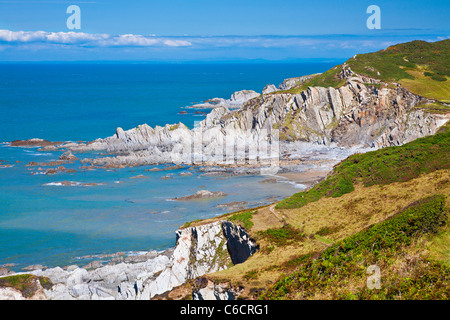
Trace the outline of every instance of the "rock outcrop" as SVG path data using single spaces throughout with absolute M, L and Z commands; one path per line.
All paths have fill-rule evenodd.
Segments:
M 231 265 L 243 262 L 255 252 L 257 247 L 244 229 L 227 221 L 218 221 L 213 223 L 181 229 L 176 232 L 177 242 L 175 249 L 169 249 L 161 253 L 151 252 L 145 255 L 145 259 L 135 259 L 134 263 L 122 262 L 104 266 L 98 263 L 91 263 L 83 268 L 76 266 L 70 266 L 65 270 L 59 267 L 42 270 L 36 270 L 29 272 L 39 277 L 48 277 L 54 285 L 50 288 L 39 288 L 40 296 L 33 298 L 59 300 L 110 300 L 115 299 L 124 300 L 145 300 L 161 294 L 181 285 L 190 279 L 194 279 L 203 275 L 226 269 Z M 8 288 L 0 288 L 0 296 L 9 299 L 20 299 L 24 298 L 18 291 Z
M 233 141 L 233 148 L 246 147 L 258 145 L 263 141 L 271 144 L 279 139 L 281 150 L 277 155 L 282 158 L 297 150 L 292 150 L 290 142 L 302 142 L 349 148 L 378 148 L 402 144 L 433 133 L 450 119 L 448 115 L 427 113 L 419 107 L 432 101 L 414 94 L 397 84 L 384 84 L 377 80 L 355 74 L 347 66 L 341 75 L 346 84 L 338 88 L 310 87 L 300 92 L 273 91 L 273 87 L 267 86 L 263 95 L 246 92 L 235 93 L 231 101 L 246 101 L 236 110 L 231 110 L 228 105 L 215 104 L 214 108 L 196 128 L 190 129 L 181 123 L 152 128 L 145 124 L 126 131 L 118 128 L 115 135 L 83 144 L 67 144 L 61 146 L 76 152 L 83 151 L 102 150 L 113 153 L 113 156 L 83 159 L 82 162 L 102 166 L 145 165 L 163 163 L 181 163 L 185 164 L 200 163 L 208 165 L 226 163 L 223 155 L 224 145 L 227 141 Z M 311 76 L 286 79 L 278 88 L 284 90 L 297 86 L 308 80 Z M 250 162 L 249 153 L 238 153 L 233 156 L 234 163 Z M 269 161 L 270 156 L 257 156 L 260 162 Z
M 196 284 L 198 287 L 192 294 L 193 300 L 235 300 L 239 296 L 240 292 L 239 288 L 234 288 L 227 283 L 221 283 L 217 284 L 210 280 L 206 278 L 201 278 L 196 280 Z
M 206 190 L 200 190 L 195 193 L 195 194 L 183 197 L 177 197 L 172 199 L 172 200 L 179 201 L 188 201 L 205 199 L 228 196 L 224 193 L 220 191 L 217 191 L 213 192 Z
M 233 93 L 230 98 L 231 99 L 215 98 L 207 100 L 203 103 L 192 105 L 187 108 L 200 109 L 211 109 L 217 107 L 225 107 L 229 109 L 238 109 L 242 107 L 242 105 L 251 99 L 259 96 L 260 94 L 252 90 L 242 90 Z

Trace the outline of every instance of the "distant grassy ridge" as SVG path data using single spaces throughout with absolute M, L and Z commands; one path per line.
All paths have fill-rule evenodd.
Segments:
M 279 281 L 264 293 L 260 298 L 267 299 L 304 299 L 313 298 L 350 299 L 448 299 L 450 293 L 448 279 L 450 275 L 450 268 L 443 263 L 430 259 L 420 251 L 420 240 L 436 233 L 448 222 L 448 214 L 445 204 L 445 196 L 441 195 L 427 197 L 415 202 L 395 215 L 382 222 L 346 238 L 328 248 L 316 256 L 309 254 L 302 259 L 298 258 L 292 261 L 291 266 L 296 264 L 296 270 L 288 275 L 280 277 Z M 366 286 L 367 268 L 372 265 L 376 265 L 382 270 L 381 289 L 371 290 Z
M 346 61 L 346 65 L 350 67 L 352 71 L 387 83 L 394 82 L 398 82 L 412 92 L 425 97 L 445 102 L 450 102 L 450 39 L 436 42 L 414 41 L 406 43 L 398 44 L 376 52 L 364 54 L 358 54 Z M 282 91 L 280 93 L 300 93 L 310 87 L 318 86 L 338 88 L 344 85 L 345 81 L 339 76 L 344 65 L 338 65 L 324 73 L 318 75 L 296 87 L 288 90 Z
M 426 66 L 428 76 L 436 81 L 446 81 L 446 76 L 450 76 L 450 39 L 437 42 L 413 41 L 392 46 L 377 52 L 357 55 L 346 62 L 354 72 L 375 78 L 385 82 L 398 81 L 402 79 L 414 79 L 414 76 L 407 72 L 408 69 L 415 69 L 419 66 Z
M 342 65 L 338 65 L 323 73 L 312 76 L 310 80 L 304 82 L 300 85 L 293 88 L 287 90 L 279 91 L 274 92 L 274 94 L 283 93 L 298 94 L 305 90 L 309 87 L 329 87 L 338 88 L 345 85 L 345 80 L 340 77 L 340 74 L 342 70 Z
M 437 134 L 421 138 L 401 146 L 389 147 L 367 153 L 352 155 L 338 165 L 330 176 L 307 191 L 297 193 L 290 197 L 279 202 L 275 208 L 280 209 L 287 209 L 298 208 L 324 197 L 337 197 L 353 191 L 355 183 L 361 183 L 365 186 L 380 185 L 408 181 L 422 174 L 432 172 L 437 170 L 450 168 L 450 125 L 446 125 Z

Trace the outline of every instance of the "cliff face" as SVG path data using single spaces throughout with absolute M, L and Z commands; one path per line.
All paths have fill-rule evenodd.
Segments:
M 177 243 L 175 248 L 159 254 L 143 262 L 135 263 L 121 263 L 88 270 L 74 266 L 64 270 L 59 267 L 31 272 L 32 274 L 49 278 L 54 285 L 49 289 L 39 288 L 40 299 L 63 300 L 92 300 L 96 299 L 105 300 L 147 300 L 181 285 L 190 279 L 194 279 L 203 275 L 225 269 L 231 265 L 243 262 L 257 250 L 255 244 L 248 236 L 247 232 L 239 226 L 227 221 L 219 221 L 209 224 L 177 230 Z M 0 295 L 5 299 L 19 299 L 23 298 L 20 293 L 8 288 L 0 288 Z
M 273 128 L 280 130 L 280 139 L 286 141 L 302 141 L 327 144 L 334 142 L 343 147 L 383 147 L 402 144 L 433 133 L 448 120 L 448 116 L 425 113 L 417 107 L 430 101 L 412 93 L 398 85 L 385 86 L 377 80 L 360 76 L 348 69 L 341 75 L 346 81 L 345 85 L 337 89 L 330 87 L 310 87 L 298 94 L 284 93 L 278 93 L 260 96 L 247 102 L 241 110 L 218 115 L 214 118 L 207 119 L 207 125 L 219 125 L 223 128 L 239 128 L 243 130 L 269 130 Z
M 64 146 L 74 151 L 104 150 L 120 154 L 116 156 L 82 160 L 95 165 L 138 165 L 170 162 L 185 163 L 192 163 L 192 158 L 180 156 L 180 150 L 194 149 L 193 153 L 201 154 L 203 161 L 214 163 L 218 161 L 214 158 L 216 150 L 228 139 L 233 139 L 239 145 L 264 138 L 275 129 L 279 129 L 279 137 L 282 144 L 289 145 L 288 142 L 297 141 L 327 145 L 334 143 L 341 147 L 352 147 L 377 148 L 402 144 L 433 133 L 449 119 L 448 115 L 426 113 L 418 107 L 432 101 L 414 94 L 397 84 L 382 83 L 378 80 L 354 74 L 347 66 L 340 75 L 346 84 L 338 88 L 310 87 L 298 93 L 277 91 L 260 95 L 246 101 L 240 109 L 233 111 L 224 106 L 214 108 L 198 126 L 191 130 L 182 124 L 151 128 L 146 124 L 127 131 L 118 128 L 115 135 L 104 139 L 98 139 L 87 144 L 70 144 Z M 290 88 L 292 83 L 301 84 L 304 79 L 296 78 L 285 82 L 279 87 Z

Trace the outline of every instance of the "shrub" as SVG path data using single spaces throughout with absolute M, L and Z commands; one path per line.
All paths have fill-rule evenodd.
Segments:
M 244 229 L 249 230 L 253 225 L 252 219 L 254 213 L 255 215 L 256 211 L 244 211 L 246 212 L 237 213 L 230 217 L 228 219 L 233 222 L 240 224 Z
M 434 135 L 417 139 L 409 143 L 399 146 L 389 147 L 363 154 L 355 154 L 349 157 L 336 166 L 333 172 L 327 179 L 320 182 L 307 191 L 299 192 L 288 198 L 281 201 L 277 204 L 276 208 L 281 209 L 297 208 L 318 200 L 324 196 L 331 197 L 339 197 L 354 190 L 354 183 L 361 182 L 367 187 L 374 185 L 383 185 L 395 182 L 401 182 L 408 181 L 417 177 L 424 173 L 429 173 L 437 170 L 450 168 L 450 126 L 448 125 Z
M 277 246 L 285 246 L 294 242 L 303 240 L 305 238 L 305 234 L 301 231 L 297 229 L 292 226 L 288 224 L 280 228 L 273 228 L 258 232 L 258 236 L 264 239 Z
M 442 76 L 435 74 L 431 76 L 432 81 L 433 80 L 442 82 L 447 81 L 446 77 L 444 76 Z
M 439 228 L 447 222 L 448 218 L 445 206 L 445 196 L 438 195 L 425 198 L 415 202 L 392 217 L 363 231 L 359 232 L 328 248 L 321 253 L 317 259 L 310 257 L 303 257 L 297 260 L 299 264 L 295 271 L 286 276 L 282 276 L 276 284 L 261 296 L 262 299 L 308 298 L 319 292 L 329 291 L 335 299 L 349 299 L 349 292 L 339 294 L 335 288 L 365 276 L 366 266 L 376 263 L 382 265 L 385 270 L 397 260 L 406 256 L 400 253 L 415 240 L 424 235 L 437 232 Z M 403 292 L 401 298 L 427 299 L 431 298 L 448 299 L 448 285 L 445 280 L 450 274 L 450 269 L 443 264 L 420 257 L 416 263 L 420 266 L 411 273 L 413 278 L 399 277 L 395 271 L 390 274 L 385 274 L 383 280 L 384 286 L 382 292 L 372 291 L 362 288 L 351 294 L 352 298 L 366 299 L 371 298 L 391 299 L 398 298 L 398 292 Z

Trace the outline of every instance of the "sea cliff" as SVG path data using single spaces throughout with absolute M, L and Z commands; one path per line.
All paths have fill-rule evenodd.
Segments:
M 257 247 L 255 243 L 243 228 L 228 221 L 218 221 L 194 227 L 183 228 L 176 231 L 177 242 L 175 247 L 159 253 L 151 252 L 146 254 L 147 260 L 135 263 L 124 262 L 102 266 L 93 264 L 83 268 L 74 265 L 65 268 L 57 267 L 25 273 L 9 274 L 0 278 L 4 280 L 0 289 L 0 300 L 40 299 L 61 300 L 147 300 L 173 289 L 191 279 L 197 278 L 206 274 L 226 269 L 230 266 L 241 263 L 257 251 Z M 13 283 L 22 277 L 30 275 L 35 276 L 37 281 L 29 283 L 30 290 L 20 289 L 7 285 L 10 278 Z M 46 279 L 47 286 L 43 286 L 37 279 Z

